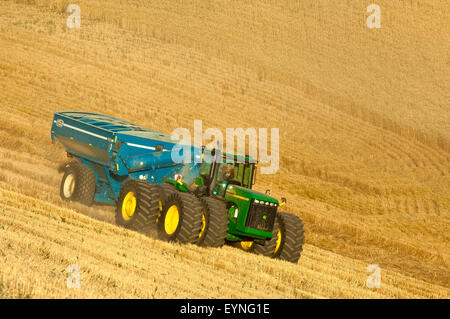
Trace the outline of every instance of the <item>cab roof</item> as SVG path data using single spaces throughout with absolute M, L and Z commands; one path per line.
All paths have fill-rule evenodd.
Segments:
M 224 158 L 230 158 L 234 160 L 232 161 L 237 161 L 238 158 L 243 159 L 245 163 L 258 163 L 257 159 L 255 159 L 251 157 L 248 155 L 243 156 L 243 155 L 232 154 L 224 152 L 222 154 L 223 159 Z M 205 149 L 204 152 L 210 152 L 213 150 L 207 149 Z

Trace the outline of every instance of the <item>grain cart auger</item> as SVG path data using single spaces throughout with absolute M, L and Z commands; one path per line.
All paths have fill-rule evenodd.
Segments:
M 159 239 L 216 247 L 228 243 L 238 245 L 245 250 L 271 257 L 295 262 L 299 259 L 304 239 L 302 221 L 294 215 L 277 211 L 280 204 L 276 199 L 251 189 L 255 181 L 257 163 L 247 156 L 241 157 L 189 145 L 192 156 L 213 158 L 212 161 L 177 163 L 172 160 L 172 149 L 179 141 L 173 140 L 171 136 L 106 115 L 83 112 L 55 112 L 50 135 L 53 142 L 57 141 L 62 144 L 71 160 L 60 168 L 64 173 L 59 191 L 63 200 L 77 201 L 87 205 L 98 203 L 116 206 L 115 223 L 124 227 L 146 233 L 156 227 Z

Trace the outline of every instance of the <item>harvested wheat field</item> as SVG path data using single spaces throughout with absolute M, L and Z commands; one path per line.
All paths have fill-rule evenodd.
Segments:
M 221 298 L 448 298 L 450 294 L 450 76 L 450 3 L 446 0 L 376 0 L 382 11 L 382 29 L 369 29 L 366 25 L 368 1 L 209 1 L 79 0 L 73 1 L 0 1 L 0 298 Z M 113 207 L 101 206 L 86 207 L 59 199 L 60 175 L 56 168 L 66 159 L 62 147 L 50 144 L 50 126 L 54 111 L 75 110 L 104 113 L 167 133 L 181 126 L 192 130 L 195 118 L 203 120 L 203 128 L 280 127 L 280 168 L 275 175 L 258 175 L 256 189 L 271 188 L 273 197 L 287 196 L 286 209 L 300 217 L 305 225 L 306 244 L 298 265 L 245 253 L 229 246 L 217 249 L 167 243 L 115 226 Z M 75 1 L 81 9 L 81 29 L 67 29 L 67 5 Z M 66 266 L 77 263 L 81 270 L 81 289 L 67 289 Z M 381 288 L 367 288 L 367 267 L 377 263 L 381 269 Z

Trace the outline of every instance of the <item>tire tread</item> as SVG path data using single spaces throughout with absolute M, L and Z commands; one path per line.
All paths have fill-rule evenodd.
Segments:
M 205 230 L 205 236 L 203 240 L 199 245 L 210 247 L 220 247 L 224 245 L 227 236 L 228 228 L 228 213 L 225 202 L 220 200 L 209 197 L 199 198 L 202 205 L 207 211 L 208 226 Z

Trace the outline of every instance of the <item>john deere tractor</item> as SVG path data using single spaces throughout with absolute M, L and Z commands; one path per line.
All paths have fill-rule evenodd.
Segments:
M 157 224 L 160 237 L 167 240 L 177 240 L 181 242 L 193 242 L 205 246 L 219 247 L 227 243 L 241 248 L 246 251 L 296 263 L 300 256 L 304 240 L 303 222 L 296 216 L 285 212 L 278 211 L 280 206 L 284 205 L 285 201 L 280 202 L 276 199 L 265 194 L 252 190 L 256 178 L 257 162 L 247 156 L 243 157 L 212 151 L 203 150 L 203 155 L 206 153 L 214 158 L 210 163 L 205 161 L 200 164 L 198 175 L 194 182 L 190 185 L 182 180 L 182 176 L 178 175 L 176 179 L 166 179 L 160 186 L 163 193 L 161 211 Z

